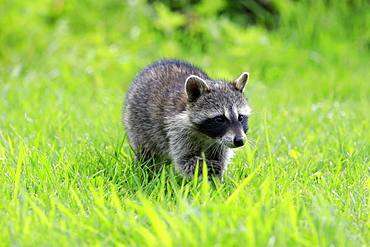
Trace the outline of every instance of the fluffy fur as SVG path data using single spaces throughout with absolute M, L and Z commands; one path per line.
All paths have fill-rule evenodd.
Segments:
M 250 108 L 242 93 L 248 79 L 248 73 L 242 73 L 236 80 L 229 82 L 209 78 L 207 74 L 198 68 L 185 62 L 174 60 L 161 60 L 143 69 L 134 80 L 126 97 L 124 111 L 124 121 L 129 140 L 137 155 L 141 158 L 148 159 L 152 157 L 159 157 L 164 160 L 169 160 L 173 162 L 178 171 L 187 176 L 193 176 L 197 162 L 201 168 L 205 158 L 210 175 L 222 176 L 227 167 L 231 153 L 230 148 L 241 146 L 248 128 L 247 124 Z

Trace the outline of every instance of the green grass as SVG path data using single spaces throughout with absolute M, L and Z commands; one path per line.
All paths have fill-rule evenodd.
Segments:
M 369 217 L 370 81 L 370 16 L 367 1 L 353 1 L 353 7 L 341 1 L 332 4 L 276 1 L 281 13 L 279 29 L 269 32 L 258 26 L 241 27 L 221 16 L 203 15 L 207 5 L 198 8 L 198 19 L 184 30 L 178 31 L 186 22 L 187 15 L 171 13 L 164 5 L 150 6 L 142 2 L 130 1 L 132 6 L 116 1 L 99 2 L 64 1 L 3 1 L 0 17 L 0 238 L 2 245 L 22 246 L 97 245 L 160 246 L 256 246 L 365 246 L 370 242 Z M 249 137 L 251 144 L 239 150 L 222 182 L 210 183 L 200 179 L 182 180 L 170 165 L 157 174 L 151 174 L 135 162 L 121 123 L 121 110 L 125 92 L 134 76 L 143 66 L 161 57 L 174 57 L 188 60 L 204 68 L 211 76 L 232 79 L 242 71 L 248 70 L 252 76 L 245 92 L 253 108 Z

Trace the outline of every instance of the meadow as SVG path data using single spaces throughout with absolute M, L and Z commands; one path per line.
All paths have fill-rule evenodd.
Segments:
M 264 12 L 255 12 L 260 18 L 254 23 L 240 23 L 220 12 L 227 2 L 206 0 L 187 6 L 186 11 L 174 11 L 164 3 L 149 1 L 43 1 L 2 0 L 0 4 L 0 246 L 291 246 L 367 246 L 370 242 L 369 189 L 370 111 L 370 4 L 366 1 L 272 1 L 279 16 L 274 27 L 265 26 L 263 21 L 270 16 Z M 122 108 L 125 92 L 138 71 L 153 61 L 164 57 L 184 59 L 201 67 L 213 77 L 233 79 L 243 71 L 250 71 L 250 80 L 245 93 L 253 109 L 250 121 L 249 144 L 238 151 L 222 182 L 196 178 L 192 180 L 182 179 L 170 165 L 155 174 L 136 162 L 127 140 L 122 121 Z

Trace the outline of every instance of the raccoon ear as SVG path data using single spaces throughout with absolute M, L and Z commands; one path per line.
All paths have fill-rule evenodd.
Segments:
M 193 102 L 204 93 L 207 92 L 209 92 L 209 88 L 206 82 L 201 78 L 195 75 L 191 75 L 186 79 L 185 84 L 185 88 L 188 99 L 189 102 Z
M 243 72 L 239 77 L 232 82 L 232 83 L 237 90 L 241 92 L 243 92 L 245 87 L 246 86 L 248 82 L 249 74 L 248 72 Z

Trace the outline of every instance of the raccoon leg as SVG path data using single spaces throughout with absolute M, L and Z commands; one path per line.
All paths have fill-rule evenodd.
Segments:
M 217 144 L 215 144 L 209 148 L 205 151 L 205 155 L 209 169 L 208 168 L 210 176 L 211 175 L 215 175 L 221 177 L 226 169 L 227 165 L 228 148 L 223 145 Z
M 206 159 L 203 158 L 199 156 L 201 153 L 201 149 L 199 149 L 198 152 L 188 153 L 183 153 L 182 155 L 178 156 L 174 156 L 174 162 L 177 169 L 182 173 L 187 176 L 194 176 L 196 170 L 197 164 L 198 166 L 198 174 L 201 175 L 203 170 L 203 163 L 206 162 L 208 172 L 209 176 L 215 176 L 222 177 L 223 172 L 224 168 L 224 164 L 222 160 L 220 159 L 210 159 L 206 157 Z
M 194 157 L 187 159 L 178 160 L 175 164 L 178 170 L 184 174 L 188 176 L 194 176 L 195 174 L 196 168 L 198 164 L 198 174 L 201 175 L 203 170 L 203 166 L 204 160 L 206 163 L 209 176 L 222 176 L 223 167 L 221 163 L 219 161 L 215 160 L 205 160 L 202 158 L 198 156 L 194 156 Z
M 196 138 L 192 138 L 190 134 L 185 131 L 173 128 L 169 136 L 170 141 L 169 143 L 170 155 L 173 162 L 175 166 L 178 171 L 186 176 L 193 177 L 198 163 L 198 174 L 201 174 L 203 169 L 203 162 L 206 161 L 209 176 L 222 176 L 223 165 L 220 159 L 216 159 L 212 160 L 206 156 L 202 158 L 202 143 L 197 140 Z
M 177 135 L 173 135 L 170 139 L 170 153 L 172 161 L 174 164 L 176 169 L 181 173 L 186 176 L 193 177 L 198 163 L 199 168 L 198 172 L 201 173 L 202 169 L 203 160 L 200 156 L 201 154 L 201 150 L 199 146 L 194 143 L 190 142 L 185 138 L 187 137 L 181 138 L 176 138 Z M 191 145 L 188 144 L 191 143 Z
M 195 156 L 188 159 L 184 158 L 182 159 L 177 161 L 177 167 L 180 171 L 181 172 L 188 176 L 194 176 L 196 169 L 198 163 L 198 174 L 201 174 L 202 170 L 203 160 L 201 157 Z

